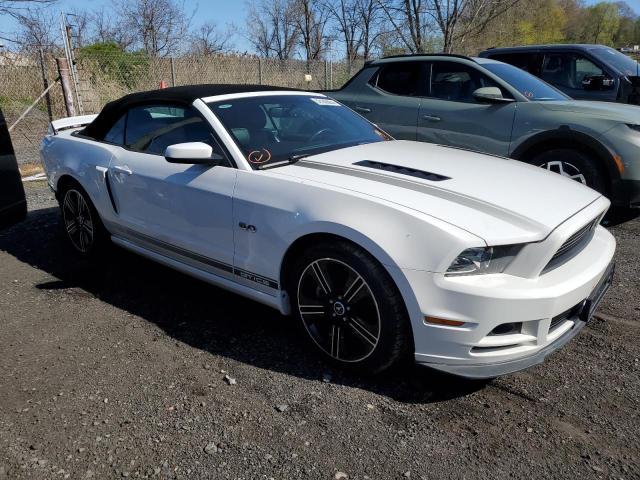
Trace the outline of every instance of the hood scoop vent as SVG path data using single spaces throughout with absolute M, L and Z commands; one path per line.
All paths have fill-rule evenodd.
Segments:
M 386 163 L 367 160 L 356 162 L 352 165 L 355 165 L 380 170 L 393 173 L 415 177 L 426 180 L 433 181 L 442 181 L 451 179 L 450 177 L 426 171 Z

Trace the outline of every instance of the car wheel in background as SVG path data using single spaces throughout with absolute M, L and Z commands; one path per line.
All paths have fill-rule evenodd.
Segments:
M 364 250 L 346 241 L 321 243 L 306 250 L 296 261 L 287 282 L 292 301 L 292 308 L 312 346 L 335 364 L 362 374 L 375 374 L 387 369 L 408 358 L 413 350 L 411 327 L 402 298 L 395 284 L 384 268 Z
M 597 160 L 581 152 L 569 149 L 554 149 L 539 154 L 527 163 L 546 169 L 552 172 L 557 173 L 586 185 L 604 195 L 607 193 L 607 184 L 605 175 L 599 165 Z
M 91 200 L 86 192 L 77 182 L 72 181 L 65 184 L 61 189 L 59 197 L 63 223 L 67 239 L 75 252 L 85 257 L 92 257 L 101 252 L 108 243 L 108 235 Z

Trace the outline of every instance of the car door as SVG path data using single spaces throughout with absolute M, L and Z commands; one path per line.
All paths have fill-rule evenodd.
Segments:
M 168 162 L 162 155 L 167 146 L 172 144 L 200 141 L 211 145 L 215 153 L 228 157 L 207 121 L 192 108 L 174 105 L 144 105 L 131 108 L 126 114 L 123 146 L 113 156 L 109 170 L 109 177 L 119 222 L 119 234 L 144 246 L 178 258 L 182 261 L 218 274 L 232 275 L 233 256 L 232 199 L 237 170 L 228 163 L 224 165 L 177 164 Z
M 398 139 L 416 140 L 417 119 L 422 96 L 424 92 L 423 69 L 424 62 L 416 61 L 408 62 L 395 62 L 383 64 L 359 93 L 357 98 L 340 99 L 345 104 Z
M 508 154 L 516 102 L 504 103 L 482 103 L 474 98 L 473 93 L 476 89 L 483 87 L 499 87 L 506 98 L 510 97 L 509 93 L 486 75 L 477 69 L 466 64 L 450 61 L 433 61 L 430 68 L 428 97 L 423 99 L 418 120 L 418 140 L 433 143 L 452 146 L 505 156 Z
M 616 101 L 617 91 L 615 79 L 604 67 L 595 61 L 577 52 L 554 52 L 545 53 L 540 75 L 541 79 L 553 85 L 571 97 L 579 100 Z

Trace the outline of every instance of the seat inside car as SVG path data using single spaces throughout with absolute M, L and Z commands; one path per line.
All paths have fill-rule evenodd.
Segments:
M 474 83 L 470 75 L 466 72 L 445 72 L 437 75 L 432 84 L 432 96 L 438 98 L 453 101 L 462 101 L 468 99 L 473 91 L 475 90 Z
M 267 147 L 276 141 L 273 132 L 266 128 L 267 120 L 266 114 L 260 105 L 245 104 L 241 107 L 237 105 L 232 105 L 228 107 L 216 109 L 216 113 L 245 150 L 259 149 Z

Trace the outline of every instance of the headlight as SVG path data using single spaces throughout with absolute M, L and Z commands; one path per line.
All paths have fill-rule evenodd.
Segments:
M 469 248 L 461 253 L 450 265 L 446 273 L 447 276 L 499 273 L 503 272 L 519 252 L 523 245 L 508 245 L 506 246 Z

